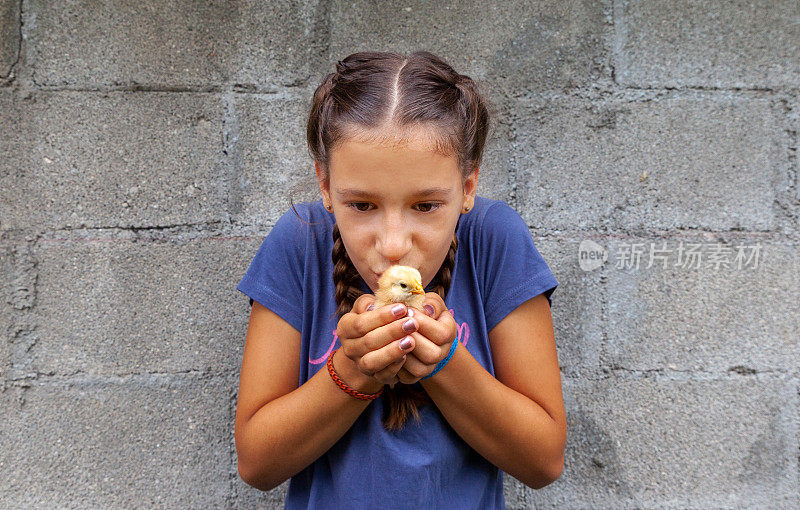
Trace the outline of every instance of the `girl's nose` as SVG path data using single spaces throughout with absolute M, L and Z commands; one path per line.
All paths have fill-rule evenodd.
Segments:
M 411 234 L 407 229 L 405 225 L 399 225 L 395 224 L 385 226 L 378 236 L 379 242 L 378 250 L 384 259 L 393 263 L 403 260 L 409 252 L 411 248 Z
M 389 236 L 388 238 L 384 237 L 378 249 L 379 252 L 386 261 L 390 261 L 393 265 L 404 259 L 406 255 L 410 250 L 410 239 L 401 238 L 397 236 Z

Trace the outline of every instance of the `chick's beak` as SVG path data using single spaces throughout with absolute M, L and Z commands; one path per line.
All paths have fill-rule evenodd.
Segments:
M 416 281 L 414 283 L 414 287 L 412 290 L 412 294 L 425 294 L 424 290 L 421 285 L 420 282 Z

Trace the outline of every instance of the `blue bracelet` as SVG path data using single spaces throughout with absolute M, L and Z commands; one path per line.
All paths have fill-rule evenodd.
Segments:
M 453 342 L 450 349 L 449 353 L 446 358 L 439 362 L 432 373 L 428 375 L 421 378 L 421 379 L 425 379 L 431 377 L 444 367 L 453 355 L 457 347 L 458 339 L 456 338 Z

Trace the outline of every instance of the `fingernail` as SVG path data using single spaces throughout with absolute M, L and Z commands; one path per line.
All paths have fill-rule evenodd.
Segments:
M 412 345 L 412 341 L 411 337 L 406 337 L 405 339 L 401 341 L 399 345 L 402 350 L 408 349 Z
M 369 305 L 366 309 L 367 311 L 371 311 L 374 310 L 374 304 Z
M 414 309 L 410 308 L 408 310 L 408 316 L 410 317 L 414 317 L 415 315 Z
M 393 314 L 398 318 L 404 315 L 405 313 L 405 307 L 401 304 L 396 304 L 392 309 Z
M 434 308 L 431 305 L 427 304 L 423 307 L 427 315 L 432 316 L 434 312 Z
M 409 319 L 403 323 L 402 328 L 405 332 L 410 333 L 416 330 L 416 325 L 414 320 L 413 319 Z

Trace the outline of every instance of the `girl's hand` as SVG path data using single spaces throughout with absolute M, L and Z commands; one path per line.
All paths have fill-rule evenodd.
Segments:
M 397 373 L 398 380 L 405 384 L 412 384 L 431 373 L 435 369 L 436 365 L 448 355 L 452 344 L 458 333 L 458 328 L 453 316 L 448 310 L 443 300 L 439 294 L 429 291 L 423 304 L 423 309 L 428 305 L 433 308 L 432 314 L 428 316 L 428 311 L 421 312 L 412 308 L 409 313 L 419 324 L 418 330 L 410 335 L 414 339 L 415 345 L 413 352 L 408 354 L 405 362 Z
M 361 372 L 383 384 L 394 385 L 398 380 L 397 373 L 400 369 L 407 353 L 414 348 L 414 341 L 405 351 L 399 347 L 399 343 L 411 333 L 403 330 L 403 324 L 410 319 L 406 316 L 408 308 L 402 304 L 398 313 L 391 311 L 398 304 L 391 304 L 369 311 L 365 309 L 377 300 L 373 294 L 362 294 L 354 303 L 352 311 L 342 316 L 337 326 L 337 335 L 341 343 L 344 354 L 353 361 Z

